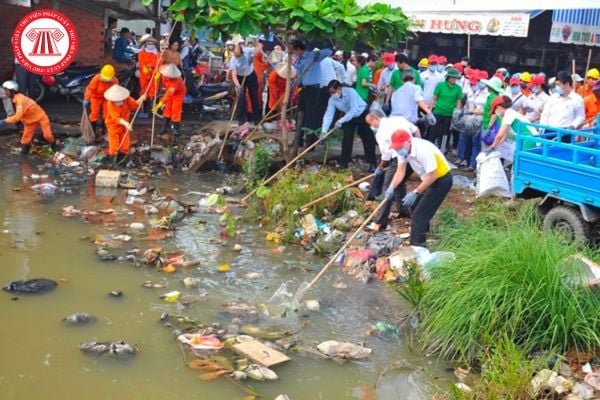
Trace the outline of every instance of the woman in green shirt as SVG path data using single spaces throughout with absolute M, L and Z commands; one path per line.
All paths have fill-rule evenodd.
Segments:
M 355 88 L 361 98 L 366 102 L 368 101 L 369 93 L 369 89 L 371 88 L 375 89 L 377 87 L 372 82 L 372 69 L 377 61 L 377 57 L 371 54 L 367 59 L 359 55 L 358 60 L 360 67 L 357 72 L 357 79 Z

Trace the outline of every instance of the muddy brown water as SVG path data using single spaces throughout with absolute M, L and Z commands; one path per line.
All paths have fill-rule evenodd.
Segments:
M 101 262 L 96 258 L 94 245 L 81 237 L 126 231 L 118 226 L 138 220 L 147 223 L 143 214 L 129 215 L 124 196 L 108 190 L 97 190 L 90 184 L 74 185 L 71 193 L 58 192 L 53 198 L 42 199 L 30 189 L 31 182 L 22 180 L 23 175 L 48 173 L 47 160 L 6 155 L 0 159 L 0 281 L 2 285 L 13 280 L 43 277 L 64 281 L 52 292 L 37 296 L 17 295 L 18 300 L 11 300 L 12 294 L 0 292 L 0 356 L 0 399 L 244 399 L 244 393 L 224 379 L 210 382 L 199 381 L 198 373 L 184 366 L 184 358 L 172 331 L 159 323 L 160 313 L 183 314 L 208 322 L 229 323 L 230 319 L 218 313 L 223 303 L 234 300 L 279 307 L 278 300 L 268 301 L 283 282 L 292 294 L 303 281 L 312 278 L 316 267 L 324 263 L 323 259 L 311 256 L 296 246 L 287 246 L 281 255 L 272 251 L 278 246 L 265 241 L 265 232 L 251 225 L 239 226 L 244 231 L 236 241 L 244 247 L 241 253 L 231 251 L 234 241 L 227 246 L 211 243 L 210 239 L 218 236 L 217 215 L 198 213 L 181 223 L 174 238 L 152 243 L 136 237 L 122 248 L 113 250 L 118 256 L 134 246 L 143 249 L 156 245 L 169 249 L 180 249 L 203 263 L 196 269 L 169 274 L 147 267 L 137 268 L 128 262 Z M 398 295 L 381 283 L 360 284 L 337 269 L 332 269 L 305 298 L 320 300 L 321 312 L 272 319 L 266 322 L 297 330 L 304 345 L 315 347 L 319 342 L 332 339 L 363 343 L 375 351 L 369 360 L 342 364 L 291 353 L 292 361 L 274 368 L 280 379 L 270 383 L 249 382 L 264 399 L 272 399 L 283 392 L 293 400 L 326 399 L 373 399 L 368 388 L 379 381 L 377 399 L 428 399 L 437 387 L 446 387 L 448 376 L 443 372 L 444 365 L 413 351 L 407 338 L 362 337 L 362 333 L 377 321 L 396 322 L 404 313 L 404 307 Z M 80 343 L 95 340 L 102 341 L 122 339 L 140 347 L 139 353 L 130 360 L 88 356 L 77 350 Z M 215 174 L 181 175 L 176 183 L 157 177 L 151 183 L 166 190 L 178 187 L 180 194 L 189 191 L 210 192 L 223 183 L 224 175 Z M 78 218 L 69 219 L 61 216 L 61 209 L 69 205 L 88 210 L 113 207 L 119 219 L 113 224 L 87 224 Z M 208 292 L 208 299 L 186 308 L 159 300 L 159 294 L 176 289 L 185 294 Z M 72 327 L 61 324 L 61 318 L 82 310 L 98 318 L 94 324 Z M 198 278 L 201 285 L 196 289 L 185 289 L 181 280 L 187 276 Z M 392 370 L 381 378 L 381 373 L 388 365 L 403 360 L 412 366 Z M 167 284 L 167 289 L 149 289 L 141 286 L 147 280 Z M 252 282 L 243 278 L 249 272 L 260 272 L 261 278 Z M 231 264 L 231 271 L 225 274 L 217 272 L 216 265 Z M 114 290 L 124 291 L 123 298 L 110 298 L 107 293 Z M 346 282 L 348 289 L 334 289 L 332 284 L 339 281 Z M 199 197 L 191 194 L 186 200 L 197 202 Z M 116 202 L 108 202 L 116 194 Z

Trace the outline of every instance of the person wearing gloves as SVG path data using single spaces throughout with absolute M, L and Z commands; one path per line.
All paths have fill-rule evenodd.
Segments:
M 506 94 L 495 98 L 491 105 L 491 113 L 495 114 L 498 120 L 501 120 L 501 124 L 493 143 L 485 150 L 486 155 L 497 150 L 500 154 L 501 158 L 505 160 L 507 166 L 513 163 L 514 157 L 516 136 L 519 131 L 518 124 L 522 122 L 529 122 L 527 118 L 513 109 L 511 100 Z M 527 136 L 535 135 L 538 133 L 533 127 L 527 126 L 519 132 Z M 524 144 L 524 149 L 529 149 L 535 146 L 534 144 L 529 142 Z
M 155 114 L 164 107 L 163 116 L 165 120 L 161 134 L 166 133 L 172 122 L 173 126 L 173 135 L 178 135 L 182 116 L 182 110 L 186 93 L 186 86 L 181 76 L 181 72 L 174 64 L 167 64 L 161 66 L 159 70 L 162 77 L 162 81 L 165 88 L 165 94 L 152 110 L 152 113 Z
M 371 188 L 367 198 L 371 200 L 380 194 L 383 187 L 388 187 L 396 172 L 398 164 L 396 152 L 390 149 L 391 143 L 391 137 L 394 132 L 398 130 L 403 130 L 410 133 L 414 137 L 420 137 L 420 133 L 418 128 L 403 117 L 395 116 L 387 118 L 380 110 L 372 110 L 367 114 L 366 121 L 375 133 L 375 137 L 381 154 L 381 161 L 375 171 L 375 175 L 371 183 Z M 369 229 L 375 231 L 382 231 L 386 229 L 393 202 L 388 200 L 379 213 L 374 219 L 373 223 L 369 225 Z M 412 173 L 411 165 L 407 165 L 404 179 L 396 186 L 394 198 L 397 209 L 400 214 L 406 214 L 406 210 L 402 208 L 402 201 L 406 194 L 406 182 Z
M 412 170 L 419 175 L 421 182 L 414 190 L 406 194 L 401 202 L 403 206 L 409 208 L 411 215 L 410 245 L 426 247 L 427 234 L 430 228 L 430 222 L 452 187 L 453 181 L 449 163 L 439 149 L 432 143 L 424 139 L 414 138 L 406 131 L 398 130 L 392 134 L 390 148 L 396 152 L 398 163 L 397 171 L 385 192 L 387 202 L 394 198 L 396 188 L 404 179 L 407 173 L 407 164 L 411 166 Z
M 144 95 L 136 101 L 130 95 L 130 91 L 119 85 L 114 85 L 104 93 L 104 97 L 107 101 L 106 108 L 107 112 L 104 118 L 105 123 L 108 133 L 108 156 L 112 159 L 113 167 L 123 162 L 129 152 L 132 126 L 129 121 L 130 120 L 131 112 L 136 110 L 145 99 Z
M 437 144 L 438 140 L 440 141 L 439 146 L 443 146 L 443 136 L 449 137 L 445 148 L 450 148 L 450 128 L 454 109 L 460 107 L 463 94 L 460 86 L 456 83 L 460 76 L 456 69 L 450 68 L 446 73 L 445 81 L 438 83 L 434 91 L 434 95 L 432 101 L 432 109 L 437 123 L 431 127 L 428 138 L 432 143 Z M 458 143 L 453 144 L 457 147 Z
M 138 54 L 139 73 L 140 93 L 146 93 L 148 101 L 152 101 L 156 95 L 157 89 L 157 77 L 160 60 L 161 57 L 158 51 L 158 41 L 149 35 L 144 35 L 141 40 L 141 50 Z M 141 112 L 137 113 L 139 118 L 147 118 L 149 107 L 146 103 Z
M 247 121 L 248 111 L 246 105 L 246 95 L 250 97 L 251 106 L 253 111 L 252 115 L 254 124 L 258 124 L 261 119 L 261 110 L 258 89 L 259 85 L 253 62 L 254 58 L 260 51 L 260 47 L 250 48 L 244 46 L 244 40 L 240 39 L 234 49 L 233 57 L 231 61 L 232 80 L 237 92 L 237 120 L 240 126 Z
M 417 123 L 419 108 L 425 115 L 425 120 L 429 126 L 435 125 L 436 119 L 425 102 L 421 87 L 415 84 L 415 77 L 410 70 L 403 74 L 403 85 L 392 94 L 391 101 L 391 116 L 399 116 L 403 117 L 413 124 Z
M 527 98 L 522 109 L 529 122 L 538 123 L 540 119 L 542 111 L 546 102 L 549 98 L 549 95 L 544 91 L 543 86 L 545 82 L 545 78 L 540 75 L 536 75 L 527 86 L 531 93 Z
M 342 151 L 340 163 L 340 168 L 343 169 L 347 168 L 351 160 L 353 147 L 354 133 L 357 132 L 363 143 L 364 151 L 366 160 L 369 164 L 369 171 L 372 172 L 376 169 L 375 139 L 373 133 L 370 128 L 365 119 L 368 111 L 366 102 L 361 99 L 355 89 L 343 86 L 338 80 L 333 80 L 328 84 L 328 89 L 331 96 L 328 103 L 327 110 L 323 119 L 322 128 L 322 133 L 319 140 L 323 140 L 325 135 L 329 130 L 337 110 L 345 114 L 335 122 L 335 128 L 343 130 L 344 134 L 342 142 Z
M 476 116 L 477 120 L 483 120 L 484 109 L 488 94 L 485 84 L 480 80 L 488 78 L 487 72 L 473 69 L 469 69 L 466 76 L 469 82 L 469 88 L 466 95 L 467 99 L 463 109 L 465 115 L 471 115 Z M 475 170 L 477 164 L 476 158 L 481 149 L 481 126 L 477 134 L 471 135 L 461 132 L 459 138 L 457 153 L 457 162 L 460 167 L 470 170 Z
M 115 69 L 111 64 L 106 64 L 101 69 L 100 73 L 94 76 L 88 85 L 84 94 L 84 99 L 82 103 L 83 108 L 88 111 L 88 117 L 95 134 L 100 118 L 100 113 L 102 110 L 102 115 L 106 117 L 106 102 L 103 94 L 111 87 L 119 84 L 119 80 L 115 75 Z
M 28 155 L 31 148 L 31 143 L 37 127 L 39 125 L 42 131 L 44 139 L 48 142 L 53 150 L 55 150 L 55 140 L 51 130 L 50 120 L 44 110 L 32 99 L 19 92 L 19 87 L 16 81 L 5 81 L 2 86 L 5 95 L 10 98 L 14 106 L 15 113 L 4 120 L 0 120 L 0 127 L 20 122 L 24 125 L 24 130 L 20 141 L 21 145 L 21 154 Z
M 572 88 L 573 83 L 571 75 L 566 71 L 559 71 L 556 76 L 555 89 L 555 93 L 547 100 L 540 118 L 540 124 L 554 127 L 574 130 L 584 123 L 585 119 L 585 112 L 583 100 L 580 95 L 575 93 Z M 571 135 L 562 135 L 562 142 L 571 142 Z

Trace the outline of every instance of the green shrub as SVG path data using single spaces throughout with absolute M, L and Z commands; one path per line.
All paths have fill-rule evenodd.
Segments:
M 272 154 L 266 146 L 260 143 L 255 145 L 255 147 L 251 156 L 244 160 L 242 170 L 247 179 L 249 188 L 253 188 L 257 181 L 264 180 L 267 176 L 273 160 Z
M 600 299 L 580 283 L 579 272 L 564 259 L 578 251 L 574 246 L 566 245 L 555 235 L 542 233 L 535 209 L 531 205 L 523 208 L 514 217 L 506 210 L 493 208 L 493 214 L 477 215 L 473 220 L 459 224 L 443 237 L 439 248 L 456 253 L 456 259 L 436 266 L 432 269 L 430 279 L 426 285 L 421 307 L 423 319 L 421 327 L 422 339 L 428 352 L 438 352 L 441 356 L 449 358 L 459 357 L 468 360 L 475 358 L 488 337 L 493 340 L 506 337 L 526 352 L 545 350 L 565 351 L 572 347 L 583 351 L 596 350 L 600 345 Z

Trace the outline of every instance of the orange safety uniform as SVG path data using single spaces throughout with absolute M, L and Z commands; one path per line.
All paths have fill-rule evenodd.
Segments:
M 24 125 L 24 131 L 21 140 L 21 145 L 27 145 L 31 143 L 36 129 L 38 125 L 40 126 L 45 140 L 50 143 L 54 143 L 55 140 L 51 130 L 50 120 L 44 110 L 32 99 L 21 93 L 16 93 L 12 99 L 15 106 L 15 114 L 5 119 L 5 123 L 13 124 L 21 121 Z
M 377 70 L 373 76 L 373 78 L 372 83 L 377 86 L 380 79 L 382 73 L 385 68 L 385 67 L 383 68 L 379 68 L 381 69 Z
M 130 135 L 125 127 L 118 122 L 122 119 L 129 121 L 131 112 L 136 110 L 138 108 L 138 104 L 131 96 L 125 100 L 123 102 L 120 106 L 111 101 L 107 101 L 107 113 L 104 120 L 106 126 L 109 145 L 108 154 L 109 156 L 113 156 L 120 152 L 123 154 L 128 154 L 130 147 Z M 119 149 L 119 144 L 122 147 Z
M 186 93 L 186 88 L 183 79 L 179 78 L 169 78 L 163 77 L 162 81 L 165 88 L 165 94 L 161 101 L 165 106 L 163 117 L 168 118 L 174 123 L 178 123 L 181 121 L 183 104 Z
M 100 112 L 101 108 L 104 116 L 106 116 L 106 104 L 107 102 L 104 97 L 104 93 L 111 87 L 116 84 L 119 85 L 119 80 L 115 77 L 109 82 L 104 81 L 100 78 L 100 74 L 96 74 L 89 83 L 84 94 L 84 99 L 90 101 L 90 111 L 89 118 L 90 122 L 97 122 L 100 118 Z
M 138 53 L 139 70 L 140 75 L 139 79 L 140 85 L 140 93 L 145 93 L 149 85 L 149 88 L 147 94 L 148 99 L 153 99 L 157 92 L 156 83 L 152 76 L 157 66 L 160 66 L 160 61 L 161 55 L 158 53 L 154 53 L 144 50 L 143 50 Z
M 592 91 L 591 89 L 594 83 L 590 84 L 587 81 L 579 87 L 576 91 L 582 98 L 584 98 L 594 93 Z
M 283 98 L 285 94 L 286 83 L 286 79 L 280 77 L 274 69 L 269 75 L 268 81 L 269 99 L 269 109 L 277 108 L 281 108 L 283 103 Z
M 584 98 L 584 103 L 585 115 L 587 121 L 597 116 L 600 111 L 600 100 L 592 93 Z

